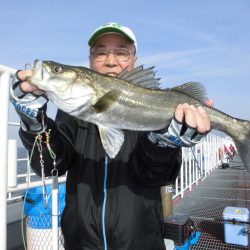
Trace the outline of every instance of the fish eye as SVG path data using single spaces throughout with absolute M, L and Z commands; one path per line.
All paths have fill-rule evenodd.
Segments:
M 54 72 L 57 73 L 61 73 L 62 71 L 62 67 L 58 66 L 55 66 L 54 68 Z

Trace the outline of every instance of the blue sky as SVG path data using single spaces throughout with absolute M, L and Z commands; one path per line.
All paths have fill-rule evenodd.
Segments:
M 138 42 L 138 65 L 155 66 L 157 77 L 160 77 L 164 87 L 172 87 L 190 81 L 197 81 L 203 83 L 210 98 L 214 99 L 216 108 L 236 117 L 250 120 L 250 0 L 164 0 L 146 1 L 139 0 L 123 1 L 111 0 L 105 1 L 63 0 L 59 1 L 53 0 L 36 1 L 32 0 L 7 0 L 1 2 L 0 29 L 1 34 L 0 43 L 0 64 L 18 69 L 22 69 L 26 63 L 31 63 L 36 59 L 54 60 L 64 64 L 81 65 L 88 66 L 88 50 L 87 41 L 92 31 L 101 25 L 111 21 L 118 22 L 132 28 L 136 35 Z M 55 111 L 54 106 L 49 106 L 49 114 L 53 115 Z

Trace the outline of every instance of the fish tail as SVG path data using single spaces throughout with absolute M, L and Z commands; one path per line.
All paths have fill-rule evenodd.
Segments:
M 244 166 L 246 170 L 250 173 L 250 122 L 248 121 L 241 121 L 241 125 L 242 129 L 241 128 L 239 132 L 238 130 L 238 136 L 232 136 L 232 140 L 233 139 L 239 154 L 242 160 Z

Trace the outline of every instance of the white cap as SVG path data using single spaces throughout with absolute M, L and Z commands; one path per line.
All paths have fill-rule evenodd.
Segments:
M 88 43 L 89 46 L 92 47 L 97 39 L 101 36 L 105 34 L 112 33 L 116 33 L 121 34 L 128 38 L 132 43 L 133 41 L 136 50 L 137 52 L 137 43 L 136 38 L 133 32 L 130 28 L 123 26 L 117 23 L 111 22 L 112 23 L 108 23 L 96 29 L 90 37 Z

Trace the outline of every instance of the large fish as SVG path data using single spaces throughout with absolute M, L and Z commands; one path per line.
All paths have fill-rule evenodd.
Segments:
M 164 128 L 170 123 L 177 105 L 181 103 L 188 103 L 196 106 L 202 106 L 208 113 L 213 128 L 222 131 L 231 136 L 235 143 L 246 168 L 250 171 L 250 122 L 232 117 L 214 108 L 205 105 L 206 95 L 203 86 L 198 83 L 188 83 L 169 89 L 159 89 L 159 79 L 154 78 L 155 74 L 152 67 L 145 69 L 141 66 L 129 71 L 122 71 L 116 78 L 98 73 L 90 69 L 83 67 L 69 66 L 50 61 L 42 61 L 36 60 L 34 64 L 34 70 L 30 81 L 46 92 L 49 99 L 56 104 L 58 108 L 75 117 L 96 124 L 98 127 L 103 146 L 109 156 L 113 158 L 117 155 L 124 141 L 124 136 L 123 129 L 143 131 L 152 131 Z

